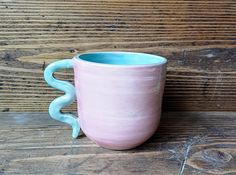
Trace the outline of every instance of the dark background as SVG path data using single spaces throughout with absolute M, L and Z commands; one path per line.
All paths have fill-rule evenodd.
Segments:
M 58 59 L 71 58 L 78 52 L 119 50 L 143 52 L 161 55 L 168 58 L 168 67 L 163 108 L 167 110 L 196 111 L 217 111 L 236 111 L 236 4 L 235 0 L 195 1 L 186 0 L 178 1 L 123 0 L 101 1 L 96 0 L 66 1 L 50 0 L 44 1 L 33 0 L 29 1 L 21 0 L 19 1 L 0 1 L 0 111 L 5 112 L 13 111 L 20 112 L 32 111 L 37 112 L 46 112 L 50 101 L 61 93 L 47 86 L 43 78 L 43 71 L 46 65 Z M 59 73 L 57 77 L 67 80 L 72 80 L 72 70 L 67 72 Z M 75 104 L 65 110 L 75 110 Z

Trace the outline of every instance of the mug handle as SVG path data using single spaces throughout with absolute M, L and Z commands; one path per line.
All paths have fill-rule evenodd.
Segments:
M 47 83 L 51 86 L 57 89 L 65 92 L 65 95 L 62 96 L 55 99 L 50 103 L 49 108 L 49 112 L 50 116 L 54 119 L 68 124 L 71 125 L 73 131 L 72 132 L 72 136 L 73 138 L 77 138 L 80 132 L 80 127 L 78 119 L 74 115 L 67 113 L 61 113 L 61 109 L 66 106 L 69 105 L 75 101 L 76 97 L 75 89 L 73 85 L 68 82 L 55 79 L 53 75 L 54 73 L 55 72 L 61 69 L 69 68 L 73 68 L 73 63 L 72 59 L 64 59 L 66 60 L 61 60 L 54 62 L 47 66 L 44 72 L 44 77 Z

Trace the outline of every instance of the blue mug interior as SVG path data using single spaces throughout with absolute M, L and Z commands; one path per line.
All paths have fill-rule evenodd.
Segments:
M 166 63 L 167 60 L 163 57 L 150 54 L 141 53 L 127 52 L 96 52 L 92 53 L 87 53 L 79 55 L 77 58 L 81 59 L 81 60 L 90 62 L 103 64 L 116 65 L 157 65 Z

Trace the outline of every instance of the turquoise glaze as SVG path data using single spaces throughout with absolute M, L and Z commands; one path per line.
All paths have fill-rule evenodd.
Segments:
M 61 113 L 60 110 L 64 107 L 74 102 L 76 98 L 75 90 L 74 86 L 67 82 L 55 79 L 53 76 L 53 73 L 58 70 L 61 69 L 69 68 L 73 68 L 73 64 L 72 59 L 67 59 L 63 60 L 52 63 L 48 66 L 47 67 L 44 72 L 44 77 L 47 83 L 51 86 L 57 89 L 65 92 L 65 95 L 59 97 L 52 101 L 49 107 L 49 113 L 52 118 L 57 120 L 68 124 L 71 125 L 73 131 L 72 133 L 72 137 L 74 138 L 78 137 L 80 130 L 80 126 L 77 118 L 73 115 L 68 113 L 66 114 Z
M 80 55 L 78 55 L 77 59 L 82 59 L 80 60 L 96 63 L 108 64 L 113 65 L 126 65 L 130 66 L 141 65 L 151 65 L 162 64 L 166 62 L 166 59 L 160 56 L 156 56 L 149 54 L 142 53 L 124 52 L 96 52 L 92 53 L 87 53 Z

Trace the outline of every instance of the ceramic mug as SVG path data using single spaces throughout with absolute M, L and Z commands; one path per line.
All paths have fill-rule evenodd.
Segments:
M 49 106 L 49 113 L 52 118 L 71 125 L 72 129 L 72 135 L 74 138 L 78 137 L 80 130 L 80 126 L 86 136 L 99 145 L 106 148 L 117 150 L 121 150 L 133 148 L 143 143 L 153 135 L 159 125 L 163 92 L 166 72 L 166 59 L 162 57 L 154 55 L 142 53 L 124 52 L 93 52 L 76 55 L 73 59 L 60 60 L 50 64 L 45 70 L 44 75 L 46 82 L 51 86 L 65 92 L 65 95 L 55 99 Z M 53 73 L 58 70 L 66 68 L 74 68 L 74 81 L 75 87 L 68 82 L 58 80 L 53 77 Z M 78 118 L 70 114 L 65 114 L 60 112 L 61 108 L 72 103 L 77 98 Z

